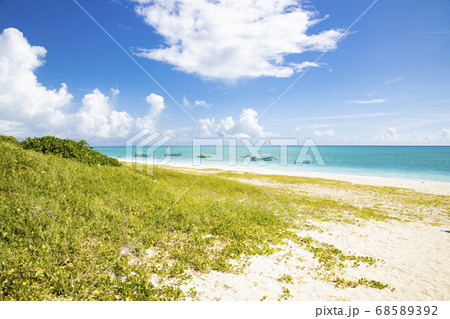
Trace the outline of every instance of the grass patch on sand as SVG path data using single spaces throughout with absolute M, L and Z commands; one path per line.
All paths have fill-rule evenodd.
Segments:
M 391 220 L 404 221 L 419 220 L 435 224 L 447 220 L 450 215 L 450 196 L 438 195 L 423 193 L 408 189 L 354 184 L 345 181 L 329 180 L 317 178 L 277 175 L 263 175 L 251 173 L 223 172 L 214 175 L 224 178 L 250 182 L 258 181 L 258 183 L 270 188 L 276 193 L 281 195 L 294 193 L 292 203 L 296 201 L 295 198 L 302 202 L 303 214 L 310 211 L 314 218 L 325 220 L 350 222 L 354 223 L 360 220 L 372 220 L 387 221 Z M 363 194 L 366 199 L 365 203 L 357 208 L 341 198 L 345 196 L 339 196 L 339 200 L 333 199 L 326 195 L 310 196 L 314 194 L 322 194 L 332 193 L 335 191 L 343 191 L 348 194 L 355 194 L 355 198 L 359 194 Z M 315 208 L 318 206 L 331 208 L 330 214 L 325 211 L 318 212 Z M 291 191 L 300 184 L 302 188 Z M 323 200 L 327 202 L 319 203 Z M 366 201 L 370 198 L 369 203 Z

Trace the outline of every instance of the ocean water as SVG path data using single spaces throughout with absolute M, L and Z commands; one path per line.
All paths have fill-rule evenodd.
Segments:
M 244 146 L 239 146 L 235 148 L 223 147 L 221 151 L 214 146 L 202 146 L 200 150 L 202 154 L 217 154 L 209 158 L 198 159 L 199 151 L 190 146 L 179 146 L 161 147 L 157 149 L 135 147 L 127 152 L 127 147 L 93 147 L 96 151 L 118 159 L 166 163 L 198 165 L 199 168 L 206 165 L 221 166 L 244 166 L 291 172 L 315 172 L 365 176 L 373 176 L 422 180 L 450 182 L 450 146 L 321 146 L 317 146 L 319 157 L 310 148 L 306 154 L 311 160 L 311 164 L 295 165 L 294 163 L 300 154 L 301 146 L 289 146 L 286 151 L 278 146 L 264 146 L 259 150 L 259 154 L 272 154 L 275 158 L 271 161 L 250 161 L 242 156 L 249 154 L 248 149 Z M 135 156 L 136 152 L 151 154 L 150 158 Z M 165 153 L 182 153 L 180 157 L 175 156 L 167 157 Z M 325 165 L 319 165 L 321 161 L 321 157 Z M 304 158 L 299 161 L 302 163 Z

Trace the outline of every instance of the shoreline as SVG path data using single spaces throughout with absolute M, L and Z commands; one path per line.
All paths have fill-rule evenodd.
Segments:
M 180 163 L 171 163 L 162 167 L 170 169 L 187 169 L 193 171 L 201 172 L 207 170 L 211 170 L 230 171 L 240 173 L 252 173 L 260 175 L 277 175 L 298 177 L 315 178 L 348 182 L 353 184 L 383 187 L 389 187 L 410 189 L 419 192 L 439 195 L 450 196 L 450 183 L 434 181 L 383 177 L 371 176 L 351 175 L 332 173 L 310 172 L 297 172 L 277 170 L 270 169 L 238 166 L 208 165 L 203 164 L 199 166 L 190 164 Z M 133 162 L 128 160 L 118 159 L 121 162 Z M 139 161 L 135 163 L 148 164 Z

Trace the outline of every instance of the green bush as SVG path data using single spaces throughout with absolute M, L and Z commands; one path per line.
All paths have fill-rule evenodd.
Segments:
M 0 142 L 7 142 L 14 145 L 19 146 L 20 146 L 20 142 L 18 140 L 11 136 L 6 136 L 0 135 Z
M 98 165 L 121 166 L 117 159 L 114 159 L 100 153 L 89 148 L 88 143 L 83 140 L 78 142 L 68 139 L 61 139 L 51 136 L 47 136 L 43 137 L 29 138 L 20 143 L 24 149 L 28 149 L 47 154 L 59 155 L 64 158 L 77 160 L 77 161 L 91 165 Z

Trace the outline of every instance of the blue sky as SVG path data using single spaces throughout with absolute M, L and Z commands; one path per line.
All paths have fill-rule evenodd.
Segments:
M 317 144 L 450 145 L 450 2 L 446 0 L 410 0 L 396 1 L 380 0 L 342 37 L 343 32 L 372 4 L 374 0 L 268 1 L 216 1 L 76 0 L 164 89 L 166 93 L 106 35 L 73 0 L 0 0 L 0 133 L 22 138 L 49 134 L 77 139 L 83 138 L 94 145 L 123 145 L 126 138 L 146 126 L 173 136 L 172 144 L 187 145 L 193 138 L 206 137 L 241 138 L 278 137 L 303 139 L 313 137 Z M 263 113 L 304 71 L 308 72 L 267 111 Z M 331 48 L 317 63 L 312 64 L 327 48 Z M 180 105 L 193 117 L 195 122 L 181 109 Z

